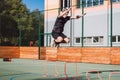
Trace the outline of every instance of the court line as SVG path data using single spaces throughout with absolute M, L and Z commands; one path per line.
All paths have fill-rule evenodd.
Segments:
M 14 78 L 26 76 L 25 75 L 33 74 L 36 75 L 35 73 L 25 73 L 27 74 L 23 74 L 15 75 L 9 78 L 9 80 L 14 80 Z

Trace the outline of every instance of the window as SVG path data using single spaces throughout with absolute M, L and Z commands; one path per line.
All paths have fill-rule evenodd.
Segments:
M 93 37 L 93 43 L 103 43 L 103 36 L 95 36 L 97 37 Z
M 82 6 L 87 7 L 86 6 L 86 0 L 77 0 L 77 8 L 82 8 Z M 82 5 L 82 4 L 83 4 L 84 5 Z
M 97 38 L 99 37 L 93 37 L 93 42 L 96 43 L 97 43 L 99 39 Z
M 75 1 L 77 2 L 77 8 L 82 8 L 82 6 L 83 4 L 83 7 L 87 7 L 99 5 L 102 5 L 104 1 L 102 0 L 79 0 Z
M 80 37 L 77 37 L 76 39 L 76 43 L 80 43 Z
M 120 42 L 120 35 L 115 35 L 117 36 L 112 36 L 112 42 L 116 42 L 116 43 Z
M 86 3 L 87 0 L 82 0 L 82 6 L 85 7 L 86 7 L 87 4 Z
M 87 37 L 86 43 L 92 43 L 92 37 Z
M 87 0 L 87 7 L 93 6 L 92 5 L 92 0 Z
M 104 1 L 102 0 L 100 0 L 100 5 L 102 5 Z
M 99 42 L 102 43 L 103 41 L 103 36 L 100 36 L 99 38 Z
M 80 8 L 81 6 L 81 2 L 80 1 L 82 0 L 77 0 L 77 8 Z
M 70 0 L 60 0 L 60 6 L 61 10 L 67 7 L 70 7 Z
M 85 36 L 83 39 L 83 43 L 86 43 L 87 39 Z
M 120 36 L 118 36 L 118 42 L 120 42 Z
M 93 0 L 93 6 L 96 5 L 100 4 L 98 2 L 100 1 L 96 0 Z
M 112 2 L 116 2 L 116 0 L 112 0 Z
M 103 43 L 103 36 L 97 36 L 93 37 L 83 37 L 83 42 L 86 44 L 90 44 L 99 43 Z M 81 43 L 81 41 L 82 37 L 76 37 L 75 39 L 76 43 Z M 119 38 L 120 40 L 120 37 Z
M 120 0 L 112 0 L 112 2 L 120 2 Z
M 116 42 L 116 36 L 112 36 L 112 42 Z

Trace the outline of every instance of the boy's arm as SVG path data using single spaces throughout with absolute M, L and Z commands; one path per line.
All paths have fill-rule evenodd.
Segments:
M 86 13 L 83 13 L 85 14 L 75 16 L 73 17 L 72 15 L 71 19 L 77 19 L 81 18 L 81 17 L 86 15 Z
M 67 13 L 72 9 L 70 8 L 68 9 L 60 14 L 60 15 L 57 16 L 60 17 Z

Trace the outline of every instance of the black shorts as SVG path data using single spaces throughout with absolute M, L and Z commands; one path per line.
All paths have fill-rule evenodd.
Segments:
M 57 39 L 60 35 L 63 39 L 66 38 L 68 37 L 62 33 L 58 33 L 53 31 L 52 33 L 52 37 L 55 39 Z

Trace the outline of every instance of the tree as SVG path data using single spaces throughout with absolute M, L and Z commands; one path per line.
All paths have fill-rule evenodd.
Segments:
M 9 46 L 10 45 L 15 44 L 13 45 L 18 45 L 19 41 L 18 38 L 19 40 L 19 34 L 20 36 L 19 32 L 21 32 L 21 37 L 22 35 L 21 39 L 22 43 L 23 46 L 27 46 L 29 45 L 29 41 L 31 40 L 36 41 L 38 40 L 38 13 L 39 11 L 37 9 L 32 12 L 31 12 L 27 9 L 26 5 L 21 2 L 21 0 L 0 0 L 0 43 L 3 43 L 0 45 L 5 45 L 5 44 L 7 40 L 7 43 L 8 43 L 9 40 Z M 41 26 L 41 32 L 43 32 L 44 28 L 44 17 L 43 19 L 44 15 L 42 14 L 40 14 L 41 18 L 40 22 Z M 8 44 L 6 44 L 7 46 Z M 43 41 L 43 38 L 42 39 Z
M 32 26 L 32 29 L 28 31 L 24 30 L 26 31 L 22 31 L 24 32 L 22 33 L 27 35 L 24 35 L 24 41 L 26 41 L 25 39 L 29 40 L 27 41 L 32 41 L 31 40 L 35 42 L 36 41 L 38 41 L 38 32 L 39 20 L 38 16 L 39 10 L 37 9 L 35 10 L 29 14 L 29 19 L 28 17 L 29 21 L 28 19 L 30 25 Z M 40 32 L 43 33 L 44 31 L 44 14 L 40 13 Z M 44 37 L 42 37 L 41 39 L 42 43 L 44 41 Z M 29 34 L 26 34 L 27 33 Z M 43 43 L 42 44 L 43 46 Z
M 0 34 L 1 43 L 5 43 L 6 41 L 6 37 L 8 41 L 11 42 L 13 38 L 14 37 L 18 37 L 19 33 L 18 30 L 19 32 L 19 16 L 20 16 L 24 17 L 20 19 L 23 19 L 21 20 L 22 22 L 20 23 L 25 23 L 23 22 L 27 21 L 27 11 L 28 11 L 26 7 L 26 6 L 21 3 L 21 0 L 0 0 L 0 6 L 1 4 L 0 9 L 1 7 L 0 12 L 0 31 L 1 29 Z

